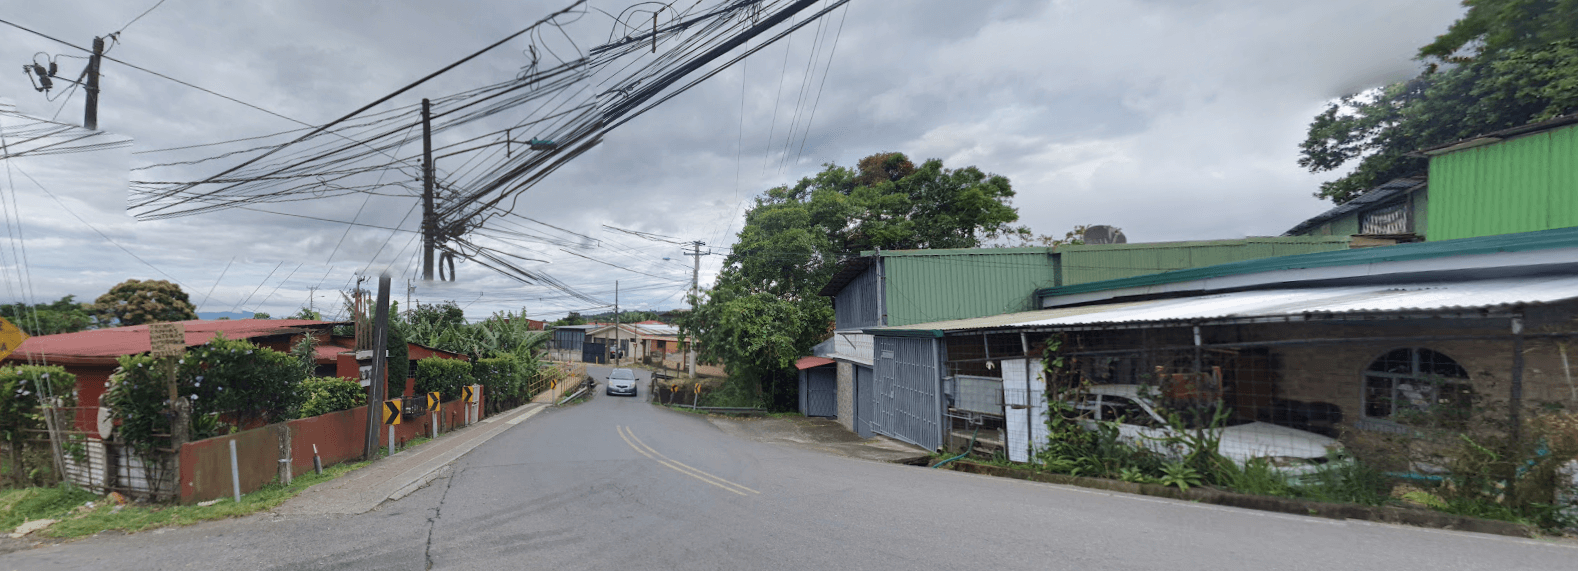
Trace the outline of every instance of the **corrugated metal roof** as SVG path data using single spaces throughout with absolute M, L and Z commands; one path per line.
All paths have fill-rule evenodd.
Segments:
M 1358 196 L 1351 200 L 1304 221 L 1284 233 L 1284 236 L 1300 235 L 1317 227 L 1326 222 L 1402 196 L 1411 190 L 1425 184 L 1421 178 L 1399 178 L 1387 182 Z
M 945 332 L 981 329 L 1089 325 L 1119 323 L 1154 323 L 1176 321 L 1225 321 L 1355 313 L 1391 313 L 1469 311 L 1548 303 L 1578 299 L 1578 276 L 1547 276 L 1455 282 L 1321 287 L 1245 291 L 1193 297 L 1165 299 L 1042 310 L 981 318 L 865 330 L 876 335 L 940 335 Z
M 841 264 L 840 268 L 830 279 L 818 293 L 819 296 L 829 297 L 836 296 L 849 282 L 853 280 L 868 268 L 875 261 L 874 257 L 863 256 L 845 260 Z
M 1418 156 L 1433 156 L 1463 150 L 1497 142 L 1510 138 L 1546 131 L 1571 124 L 1578 123 L 1578 112 L 1543 121 L 1523 125 L 1421 149 L 1411 154 Z
M 1225 240 L 1061 246 L 1057 250 L 1060 258 L 1061 278 L 1058 285 L 1073 285 L 1246 260 L 1348 249 L 1352 238 L 1348 236 L 1282 236 L 1278 237 L 1251 237 Z
M 1438 241 L 1414 243 L 1259 259 L 1091 283 L 1039 289 L 1035 295 L 1043 298 L 1081 293 L 1153 286 L 1231 276 L 1290 270 L 1330 267 L 1357 266 L 1380 263 L 1510 252 L 1532 251 L 1565 248 L 1578 248 L 1578 227 L 1542 231 Z
M 15 360 L 69 358 L 112 361 L 117 356 L 144 353 L 150 351 L 149 325 L 139 325 L 33 337 L 26 340 L 8 359 Z M 194 346 L 209 342 L 218 332 L 230 339 L 247 339 L 274 335 L 299 333 L 307 329 L 327 327 L 348 322 L 328 322 L 308 320 L 285 320 L 245 319 L 241 320 L 194 320 L 181 322 L 184 328 L 186 345 Z

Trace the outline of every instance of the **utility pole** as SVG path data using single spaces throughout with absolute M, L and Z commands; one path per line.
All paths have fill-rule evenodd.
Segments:
M 86 100 L 84 116 L 84 128 L 91 130 L 97 130 L 97 108 L 98 104 L 100 67 L 104 48 L 104 42 L 102 37 L 95 37 L 92 45 L 93 51 L 87 70 L 87 75 L 85 88 Z
M 699 271 L 701 256 L 713 254 L 709 252 L 701 252 L 700 248 L 706 244 L 700 240 L 691 242 L 693 252 L 683 252 L 684 255 L 695 257 L 693 271 L 693 283 L 691 292 L 692 312 L 692 318 L 695 314 L 697 301 L 699 297 Z M 690 377 L 694 378 L 696 374 L 696 365 L 697 355 L 694 331 L 689 342 L 688 361 L 688 373 Z
M 405 306 L 405 311 L 409 313 L 414 308 L 411 304 L 412 300 L 412 294 L 415 289 L 414 281 L 408 278 L 408 282 L 406 290 L 407 296 L 407 303 Z
M 370 460 L 376 455 L 378 448 L 380 421 L 380 411 L 383 401 L 387 399 L 387 383 L 385 379 L 387 368 L 387 334 L 389 317 L 390 277 L 385 273 L 379 279 L 377 299 L 374 314 L 372 350 L 373 354 L 368 403 L 368 431 L 366 436 L 365 459 Z
M 619 363 L 620 357 L 619 349 L 620 333 L 619 302 L 619 289 L 618 282 L 616 279 L 615 288 L 614 321 L 615 329 L 614 345 L 615 363 L 616 367 Z
M 309 300 L 308 309 L 310 313 L 315 311 L 315 292 L 318 286 L 309 286 Z
M 435 172 L 432 155 L 430 100 L 425 97 L 422 101 L 423 152 L 423 216 L 422 221 L 423 243 L 423 270 L 422 279 L 430 282 L 433 278 L 435 241 L 436 241 L 436 223 L 434 211 L 434 185 Z

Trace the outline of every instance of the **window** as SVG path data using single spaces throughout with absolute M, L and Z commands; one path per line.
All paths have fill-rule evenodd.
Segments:
M 1471 408 L 1474 395 L 1465 369 L 1450 358 L 1440 353 L 1425 348 L 1408 348 L 1391 351 L 1376 360 L 1365 370 L 1364 411 L 1367 418 L 1389 420 L 1408 425 L 1446 427 L 1459 426 L 1466 421 Z

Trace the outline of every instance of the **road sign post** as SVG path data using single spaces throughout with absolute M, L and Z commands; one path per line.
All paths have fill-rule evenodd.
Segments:
M 382 409 L 382 420 L 385 425 L 388 425 L 388 456 L 393 456 L 395 451 L 395 426 L 401 423 L 401 399 L 393 399 L 384 402 Z
M 430 412 L 431 419 L 430 430 L 430 437 L 436 439 L 438 435 L 438 425 L 441 408 L 441 392 L 434 391 L 427 394 L 427 407 Z

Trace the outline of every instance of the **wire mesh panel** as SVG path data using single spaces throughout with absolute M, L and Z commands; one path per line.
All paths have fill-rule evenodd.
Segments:
M 1044 447 L 1048 438 L 1046 385 L 1042 377 L 1039 363 L 1023 359 L 1010 359 L 1001 362 L 1003 377 L 1001 384 L 1004 406 L 1006 447 L 1010 460 L 1016 462 L 1029 462 L 1034 455 L 1036 449 Z

